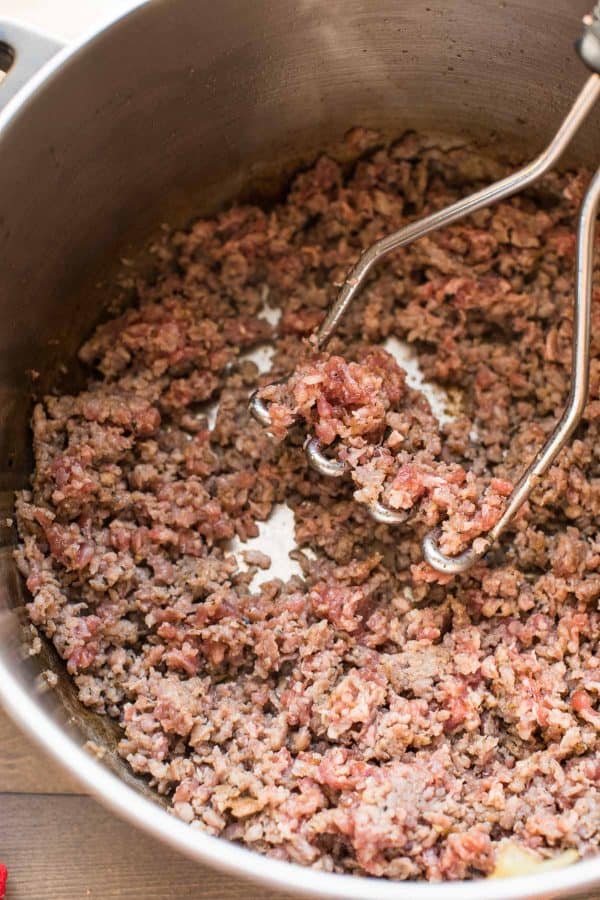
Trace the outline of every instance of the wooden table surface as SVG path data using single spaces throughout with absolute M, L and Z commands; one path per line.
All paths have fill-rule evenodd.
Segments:
M 118 898 L 124 900 L 202 900 L 291 900 L 290 895 L 272 892 L 193 863 L 122 822 L 81 791 L 64 773 L 26 740 L 0 709 L 0 861 L 7 866 L 9 873 L 7 900 L 76 900 Z

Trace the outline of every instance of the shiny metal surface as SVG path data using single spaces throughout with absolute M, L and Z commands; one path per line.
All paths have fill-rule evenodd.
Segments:
M 73 361 L 75 350 L 114 299 L 113 261 L 132 257 L 162 221 L 177 225 L 239 197 L 276 195 L 296 167 L 309 162 L 325 146 L 343 158 L 341 140 L 346 130 L 361 123 L 392 138 L 410 127 L 476 137 L 484 147 L 504 148 L 522 158 L 527 150 L 547 143 L 580 87 L 584 69 L 570 50 L 587 0 L 505 0 L 504 4 L 443 0 L 300 0 L 152 0 L 82 44 L 61 50 L 0 114 L 0 539 L 0 700 L 18 723 L 115 813 L 193 858 L 284 889 L 314 896 L 371 900 L 497 900 L 588 896 L 600 880 L 600 858 L 540 876 L 442 885 L 385 882 L 327 874 L 265 858 L 191 829 L 167 813 L 141 779 L 133 777 L 114 751 L 117 735 L 108 720 L 83 711 L 56 655 L 46 645 L 40 657 L 27 656 L 29 634 L 23 612 L 25 592 L 13 562 L 14 529 L 10 525 L 14 489 L 26 485 L 30 465 L 28 422 L 32 396 L 56 385 L 76 386 L 81 376 Z M 600 117 L 593 112 L 570 149 L 570 161 L 596 163 L 600 137 Z M 39 673 L 50 666 L 59 676 L 59 691 L 39 693 Z M 101 763 L 82 748 L 89 737 L 110 748 Z M 70 364 L 66 376 L 58 371 L 64 360 Z
M 271 426 L 271 418 L 267 406 L 264 402 L 258 395 L 258 391 L 256 390 L 252 392 L 249 401 L 249 408 L 253 416 L 257 422 L 267 428 Z
M 369 505 L 368 509 L 372 517 L 376 522 L 387 525 L 394 525 L 406 522 L 410 516 L 410 511 L 402 510 L 396 510 L 389 507 L 378 501 Z
M 577 41 L 576 46 L 582 61 L 587 65 L 590 70 L 600 73 L 600 2 L 597 2 L 592 12 L 583 17 L 584 31 L 582 37 Z
M 346 465 L 341 461 L 326 456 L 323 451 L 323 446 L 321 441 L 315 437 L 308 439 L 305 446 L 305 450 L 309 463 L 313 469 L 326 476 L 331 477 L 340 477 L 344 475 L 346 471 Z

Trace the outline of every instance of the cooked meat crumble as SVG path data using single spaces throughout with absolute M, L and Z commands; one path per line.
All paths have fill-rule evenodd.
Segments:
M 420 539 L 432 524 L 445 521 L 444 550 L 454 552 L 491 524 L 523 467 L 550 431 L 568 395 L 574 275 L 574 221 L 587 173 L 549 174 L 537 188 L 421 240 L 380 264 L 330 346 L 331 356 L 310 359 L 304 339 L 319 322 L 359 251 L 403 224 L 504 173 L 503 167 L 465 147 L 408 134 L 394 145 L 357 160 L 349 174 L 327 156 L 296 177 L 284 201 L 269 210 L 238 206 L 167 237 L 157 251 L 158 277 L 137 285 L 137 303 L 97 330 L 79 354 L 92 373 L 86 390 L 75 396 L 49 397 L 35 408 L 33 487 L 18 497 L 19 564 L 31 593 L 30 620 L 57 646 L 86 706 L 117 719 L 123 730 L 120 751 L 133 769 L 170 797 L 176 815 L 194 826 L 277 857 L 327 870 L 406 879 L 457 879 L 489 874 L 506 842 L 548 858 L 573 847 L 581 856 L 597 852 L 600 833 L 598 600 L 600 596 L 600 304 L 593 307 L 591 395 L 582 424 L 503 542 L 467 575 L 443 584 L 421 560 Z M 286 395 L 275 393 L 280 437 L 297 414 L 327 445 L 335 441 L 351 464 L 352 478 L 326 479 L 309 470 L 298 433 L 273 443 L 247 413 L 248 393 L 292 372 Z M 246 552 L 243 572 L 231 542 L 254 537 L 277 503 L 293 509 L 301 576 L 251 586 L 255 571 L 269 567 L 268 546 Z M 453 420 L 440 425 L 422 394 L 406 385 L 403 372 L 378 346 L 391 336 L 412 343 L 426 378 L 445 387 L 461 403 Z M 416 511 L 409 524 L 393 528 L 375 523 L 353 494 Z M 262 374 L 243 354 L 266 342 L 274 347 L 272 372 Z M 282 315 L 274 327 L 260 314 L 265 301 Z M 219 399 L 216 422 L 209 426 L 207 403 Z M 306 374 L 318 377 L 307 395 Z
M 268 403 L 271 434 L 280 439 L 286 436 L 288 429 L 299 417 L 309 426 L 324 446 L 340 440 L 336 446 L 338 459 L 346 464 L 357 487 L 354 498 L 372 505 L 383 499 L 385 507 L 410 514 L 414 525 L 416 510 L 420 521 L 436 525 L 442 512 L 448 517 L 443 520 L 440 546 L 444 552 L 455 554 L 496 523 L 502 512 L 504 498 L 511 494 L 512 483 L 493 477 L 482 497 L 478 499 L 476 481 L 458 464 L 439 461 L 442 448 L 439 426 L 424 395 L 406 386 L 405 373 L 383 349 L 365 348 L 359 352 L 359 362 L 347 362 L 341 357 L 324 355 L 310 362 L 302 362 L 294 373 L 282 383 L 269 385 L 259 391 L 260 398 Z M 429 581 L 448 582 L 451 578 L 422 566 L 422 577 Z

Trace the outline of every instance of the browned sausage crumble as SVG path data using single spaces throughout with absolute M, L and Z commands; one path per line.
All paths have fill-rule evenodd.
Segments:
M 476 539 L 496 524 L 502 512 L 503 499 L 511 494 L 512 483 L 494 477 L 480 499 L 476 497 L 476 478 L 459 465 L 438 460 L 443 446 L 437 422 L 424 395 L 407 387 L 404 372 L 390 355 L 380 348 L 362 348 L 358 354 L 359 362 L 346 362 L 342 357 L 322 355 L 315 360 L 303 361 L 289 378 L 259 390 L 259 397 L 268 404 L 271 434 L 277 439 L 285 438 L 289 426 L 299 419 L 305 422 L 325 447 L 336 441 L 337 458 L 346 465 L 356 485 L 354 498 L 371 506 L 382 501 L 385 508 L 402 512 L 414 525 L 416 516 L 431 526 L 437 525 L 442 512 L 446 512 L 439 543 L 444 553 L 457 554 L 471 542 L 477 550 Z M 451 577 L 441 575 L 428 566 L 421 566 L 420 578 L 447 584 Z M 412 576 L 419 577 L 415 568 Z
M 99 329 L 81 350 L 81 359 L 96 372 L 78 396 L 49 396 L 34 412 L 35 469 L 31 489 L 18 496 L 19 563 L 32 596 L 28 613 L 65 659 L 84 705 L 116 718 L 124 729 L 120 750 L 131 766 L 171 798 L 175 815 L 194 826 L 276 857 L 328 870 L 405 879 L 457 879 L 489 874 L 505 840 L 549 858 L 571 847 L 583 856 L 597 851 L 600 832 L 598 601 L 600 594 L 600 305 L 594 305 L 591 394 L 582 425 L 504 541 L 468 575 L 441 585 L 421 561 L 420 538 L 433 523 L 446 520 L 446 550 L 460 546 L 496 516 L 504 495 L 551 429 L 568 395 L 574 273 L 574 221 L 587 173 L 551 174 L 535 189 L 425 238 L 379 265 L 330 347 L 332 356 L 308 363 L 304 339 L 319 322 L 351 264 L 375 239 L 505 173 L 503 167 L 464 146 L 407 134 L 393 146 L 373 151 L 347 171 L 326 156 L 295 179 L 285 199 L 273 208 L 235 207 L 169 236 L 157 250 L 158 276 L 137 285 L 137 304 Z M 314 366 L 367 395 L 368 419 L 357 422 L 322 384 L 311 403 L 298 394 L 291 404 L 327 444 L 335 438 L 353 462 L 353 479 L 325 479 L 308 469 L 300 434 L 274 444 L 246 412 L 253 387 Z M 257 567 L 268 567 L 268 546 L 245 553 L 250 569 L 241 571 L 231 540 L 253 537 L 276 504 L 286 502 L 293 509 L 302 577 L 250 586 Z M 426 377 L 448 389 L 459 409 L 453 420 L 440 426 L 420 392 L 407 388 L 402 372 L 376 346 L 392 335 L 413 344 Z M 407 526 L 376 525 L 353 492 L 418 510 Z M 262 375 L 242 354 L 266 341 L 274 346 L 273 370 Z M 282 313 L 275 328 L 259 314 L 265 302 Z M 211 397 L 220 401 L 212 428 L 205 414 Z M 290 425 L 282 402 L 280 428 Z

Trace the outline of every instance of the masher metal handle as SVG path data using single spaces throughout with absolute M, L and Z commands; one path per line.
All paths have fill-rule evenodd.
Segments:
M 600 1 L 592 13 L 584 18 L 584 33 L 576 45 L 581 57 L 592 72 L 551 142 L 541 154 L 511 175 L 449 206 L 382 238 L 365 251 L 347 275 L 339 294 L 320 327 L 310 339 L 316 349 L 321 350 L 326 346 L 374 266 L 390 253 L 436 230 L 459 220 L 470 214 L 519 192 L 535 182 L 556 163 L 600 96 Z M 600 168 L 592 180 L 582 204 L 578 222 L 573 351 L 570 395 L 562 417 L 545 444 L 529 465 L 508 498 L 504 512 L 494 527 L 477 539 L 472 547 L 455 557 L 446 556 L 438 546 L 440 528 L 430 531 L 423 540 L 423 557 L 435 570 L 452 575 L 464 573 L 485 554 L 506 529 L 573 433 L 581 418 L 588 395 L 594 230 L 600 199 Z M 312 438 L 306 444 L 310 464 L 323 475 L 338 476 L 345 472 L 344 463 L 325 457 L 319 440 Z M 388 509 L 378 502 L 370 511 L 376 520 L 394 524 L 406 521 L 406 511 Z M 268 408 L 255 392 L 250 401 L 251 413 L 267 428 L 271 422 Z
M 587 400 L 589 385 L 593 259 L 595 224 L 600 204 L 600 169 L 598 169 L 585 195 L 581 208 L 578 223 L 573 349 L 570 393 L 567 405 L 559 422 L 542 448 L 530 463 L 509 497 L 503 515 L 484 538 L 479 538 L 477 544 L 456 557 L 451 557 L 441 552 L 438 545 L 439 529 L 435 529 L 427 534 L 422 545 L 425 560 L 437 570 L 446 574 L 459 574 L 466 571 L 489 550 L 492 544 L 502 535 L 571 436 L 579 423 Z M 600 76 L 594 76 L 598 81 L 600 85 Z
M 362 255 L 346 277 L 339 294 L 319 329 L 311 339 L 317 349 L 323 349 L 334 334 L 347 310 L 361 288 L 372 268 L 390 253 L 423 237 L 433 231 L 451 224 L 477 211 L 523 190 L 541 177 L 557 162 L 600 95 L 600 75 L 594 73 L 588 79 L 558 131 L 548 146 L 539 156 L 511 175 L 447 207 L 408 225 L 371 245 Z
M 592 72 L 600 73 L 600 0 L 599 0 L 591 14 L 584 17 L 583 21 L 584 27 L 584 31 L 582 35 L 576 43 L 576 47 L 582 60 Z

